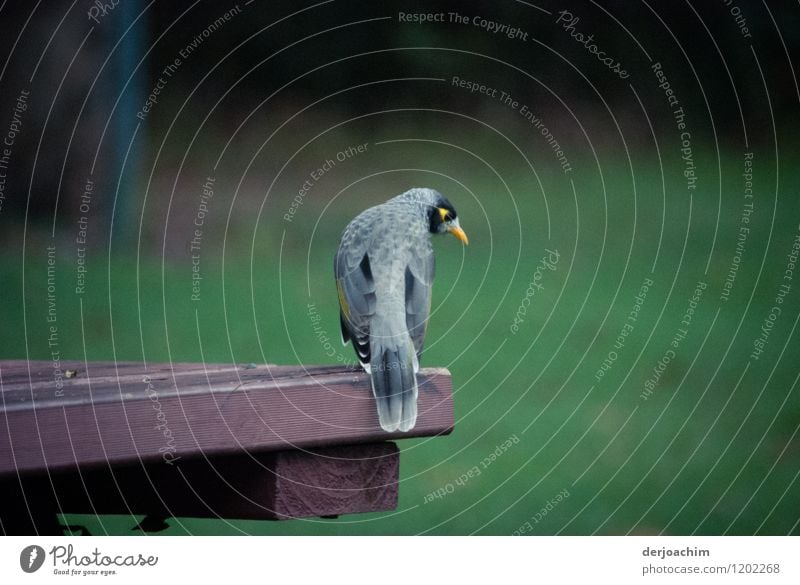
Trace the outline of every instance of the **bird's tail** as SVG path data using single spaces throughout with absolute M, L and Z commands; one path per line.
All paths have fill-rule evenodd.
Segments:
M 376 335 L 377 331 L 385 331 L 390 328 L 372 327 L 371 334 L 371 357 L 370 370 L 373 393 L 376 400 L 380 426 L 388 432 L 401 431 L 406 432 L 414 427 L 417 416 L 417 403 L 418 391 L 416 376 L 419 366 L 413 342 L 405 329 L 395 335 Z

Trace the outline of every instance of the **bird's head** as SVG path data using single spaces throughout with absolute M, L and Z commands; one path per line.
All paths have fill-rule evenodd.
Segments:
M 427 217 L 430 233 L 436 234 L 450 233 L 460 240 L 463 244 L 468 245 L 468 237 L 460 225 L 456 210 L 446 197 L 437 191 L 425 188 L 416 188 L 408 191 L 399 197 L 413 201 L 420 205 Z
M 456 210 L 446 197 L 434 189 L 424 188 L 413 188 L 393 199 L 399 201 L 412 204 L 418 207 L 424 218 L 428 221 L 429 231 L 434 234 L 450 233 L 460 240 L 464 245 L 468 245 L 468 237 L 460 225 Z
M 468 237 L 460 225 L 458 217 L 455 209 L 445 197 L 441 196 L 437 202 L 429 211 L 429 219 L 430 231 L 435 234 L 446 233 L 450 233 L 460 240 L 463 244 L 468 245 Z

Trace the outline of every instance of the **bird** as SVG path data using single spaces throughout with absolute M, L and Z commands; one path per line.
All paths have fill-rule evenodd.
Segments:
M 449 233 L 468 246 L 468 238 L 461 226 L 455 209 L 448 199 L 436 190 L 428 188 L 413 188 L 360 213 L 344 229 L 334 260 L 334 270 L 339 303 L 342 343 L 352 342 L 358 361 L 369 376 L 381 428 L 387 432 L 410 431 L 416 423 L 418 388 L 416 378 L 425 338 L 430 310 L 435 264 L 431 235 Z

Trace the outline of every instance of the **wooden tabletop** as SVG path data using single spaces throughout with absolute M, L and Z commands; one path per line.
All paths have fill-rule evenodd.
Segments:
M 415 428 L 407 433 L 387 433 L 379 427 L 368 376 L 360 370 L 333 366 L 300 366 L 196 364 L 158 364 L 64 361 L 55 363 L 50 361 L 0 361 L 0 475 L 110 464 L 179 460 L 195 457 L 357 444 L 403 438 L 433 436 L 450 433 L 454 423 L 451 379 L 447 369 L 422 369 L 419 375 L 419 416 Z

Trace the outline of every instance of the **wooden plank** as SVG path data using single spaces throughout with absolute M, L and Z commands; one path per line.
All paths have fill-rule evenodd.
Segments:
M 449 434 L 454 424 L 451 379 L 446 369 L 423 369 L 419 376 L 419 419 L 410 433 L 386 433 L 379 426 L 368 377 L 363 371 L 342 367 L 257 366 L 177 364 L 94 363 L 62 361 L 59 365 L 63 376 L 57 380 L 52 362 L 0 361 L 0 475 L 93 466 L 160 462 L 170 468 L 189 458 L 377 442 L 389 439 Z M 63 377 L 65 370 L 76 370 L 76 377 Z
M 56 512 L 72 514 L 150 516 L 156 518 L 181 517 L 274 520 L 392 510 L 396 508 L 399 470 L 399 451 L 393 442 L 371 444 L 320 448 L 313 451 L 279 451 L 250 456 L 243 455 L 188 459 L 173 467 L 157 463 L 54 473 L 48 477 L 41 474 L 28 474 L 22 478 L 22 490 L 17 479 L 7 477 L 0 484 L 4 500 L 0 510 L 0 531 L 8 534 L 60 534 L 60 529 L 54 522 Z M 131 529 L 137 523 L 131 517 Z M 22 496 L 24 488 L 27 502 Z
M 275 496 L 271 507 L 276 519 L 287 519 L 314 516 L 335 516 L 349 513 L 394 510 L 397 505 L 399 473 L 399 451 L 394 443 L 376 443 L 356 446 L 334 447 L 311 453 L 296 451 L 280 452 L 274 463 Z
M 208 459 L 190 459 L 173 468 L 155 463 L 49 474 L 28 474 L 18 478 L 7 477 L 0 481 L 3 503 L 0 507 L 0 533 L 7 535 L 38 534 L 61 534 L 62 529 L 55 520 L 56 513 L 87 514 L 147 515 L 152 518 L 187 517 L 274 520 L 392 510 L 396 508 L 398 495 L 399 453 L 394 443 L 371 444 L 322 448 L 311 451 L 283 451 L 264 453 L 254 456 L 221 456 Z M 131 518 L 132 530 L 136 521 Z

